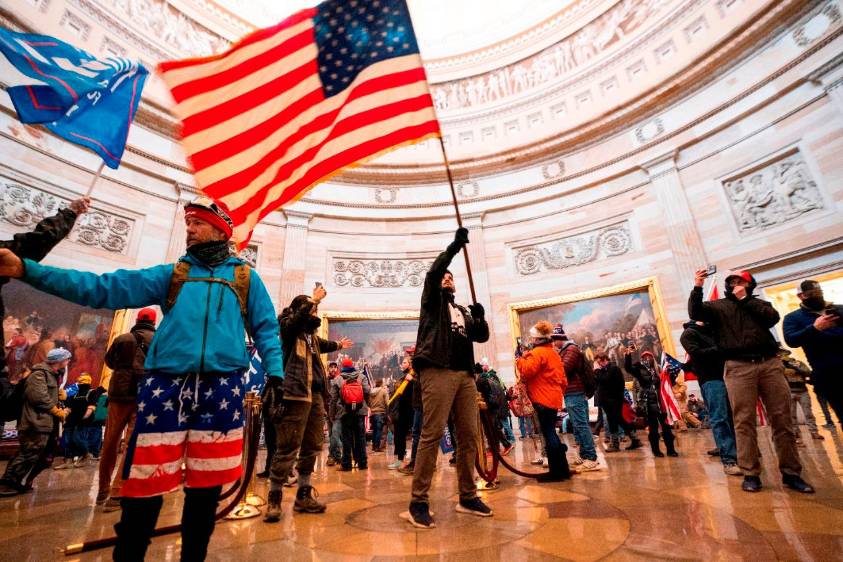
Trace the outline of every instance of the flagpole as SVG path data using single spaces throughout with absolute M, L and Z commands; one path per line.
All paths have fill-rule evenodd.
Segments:
M 442 135 L 440 133 L 438 136 L 446 171 L 451 193 L 457 221 L 459 227 L 463 227 L 462 219 L 460 213 L 449 162 L 446 152 Z M 469 256 L 464 246 L 463 251 L 469 283 L 472 301 L 473 303 L 477 303 L 476 293 L 470 263 Z
M 102 161 L 99 166 L 96 173 L 93 178 L 90 184 L 86 193 L 85 192 L 85 197 L 90 197 L 93 190 L 98 180 L 100 179 L 105 163 L 106 162 Z

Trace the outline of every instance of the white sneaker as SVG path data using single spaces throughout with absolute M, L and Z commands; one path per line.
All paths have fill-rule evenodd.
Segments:
M 735 464 L 724 464 L 723 467 L 724 473 L 728 475 L 738 476 L 742 476 L 743 474 L 742 470 Z
M 532 461 L 531 462 L 532 465 L 542 465 L 546 462 L 544 458 L 542 457 L 538 457 Z
M 580 472 L 595 471 L 600 470 L 604 467 L 598 463 L 600 462 L 594 460 L 584 460 L 582 464 L 579 468 Z
M 400 460 L 396 460 L 393 462 L 386 466 L 390 470 L 396 470 L 402 466 L 403 462 Z

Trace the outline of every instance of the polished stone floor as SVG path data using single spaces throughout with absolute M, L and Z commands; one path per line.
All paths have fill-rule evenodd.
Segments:
M 455 513 L 456 472 L 441 458 L 432 493 L 432 509 L 436 515 L 437 529 L 416 530 L 398 516 L 407 507 L 411 478 L 386 469 L 391 454 L 371 454 L 369 471 L 338 472 L 320 462 L 314 482 L 329 508 L 323 515 L 292 514 L 293 489 L 286 490 L 282 523 L 266 525 L 259 518 L 219 523 L 211 543 L 208 560 L 393 560 L 514 561 L 567 560 L 588 561 L 703 560 L 708 561 L 843 560 L 843 435 L 823 429 L 825 441 L 814 441 L 805 433 L 805 447 L 800 448 L 807 478 L 819 493 L 808 497 L 782 489 L 769 443 L 769 429 L 761 429 L 765 491 L 755 495 L 740 491 L 741 478 L 724 476 L 719 462 L 704 453 L 713 444 L 709 431 L 679 434 L 680 459 L 655 459 L 647 449 L 610 455 L 606 470 L 578 475 L 570 482 L 540 485 L 502 470 L 499 489 L 480 492 L 496 514 L 489 519 Z M 120 512 L 105 514 L 94 508 L 95 466 L 62 471 L 48 471 L 37 480 L 34 493 L 0 501 L 0 560 L 33 561 L 60 559 L 60 546 L 110 535 Z M 154 539 L 147 560 L 178 560 L 180 546 L 177 534 Z M 177 523 L 182 494 L 172 494 L 167 498 L 159 525 Z M 65 558 L 69 560 L 110 560 L 109 549 Z M 519 440 L 514 461 L 527 467 L 523 442 Z M 257 492 L 265 496 L 265 484 L 259 482 Z

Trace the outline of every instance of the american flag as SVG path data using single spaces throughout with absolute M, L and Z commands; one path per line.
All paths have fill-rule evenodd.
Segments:
M 225 53 L 209 57 L 161 63 L 158 69 L 176 101 L 175 112 L 183 122 L 183 144 L 193 167 L 197 183 L 205 194 L 226 205 L 235 223 L 235 239 L 244 245 L 256 224 L 274 209 L 296 200 L 310 188 L 346 167 L 399 146 L 440 133 L 408 10 L 404 0 L 330 0 L 297 13 L 273 27 L 259 30 L 241 40 Z
M 679 404 L 673 392 L 673 381 L 675 381 L 682 369 L 682 363 L 667 353 L 663 353 L 660 376 L 659 397 L 662 409 L 667 415 L 668 422 L 672 424 L 681 418 L 681 413 Z

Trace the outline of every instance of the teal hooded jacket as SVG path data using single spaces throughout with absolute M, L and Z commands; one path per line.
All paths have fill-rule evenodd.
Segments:
M 234 281 L 235 266 L 244 263 L 234 256 L 212 269 L 189 255 L 179 259 L 192 264 L 187 278 L 172 309 L 166 312 L 151 343 L 145 363 L 146 369 L 175 374 L 188 373 L 230 372 L 247 369 L 249 357 L 246 349 L 244 323 L 237 297 L 232 289 L 222 283 L 203 281 L 190 282 L 190 278 L 213 277 Z M 40 290 L 84 306 L 112 309 L 137 308 L 154 305 L 165 306 L 173 271 L 173 263 L 137 270 L 120 270 L 100 275 L 88 272 L 46 266 L 24 258 L 25 274 L 22 280 Z M 282 351 L 278 324 L 273 306 L 265 286 L 255 271 L 251 270 L 246 321 L 249 326 L 249 331 L 269 376 L 283 377 Z

